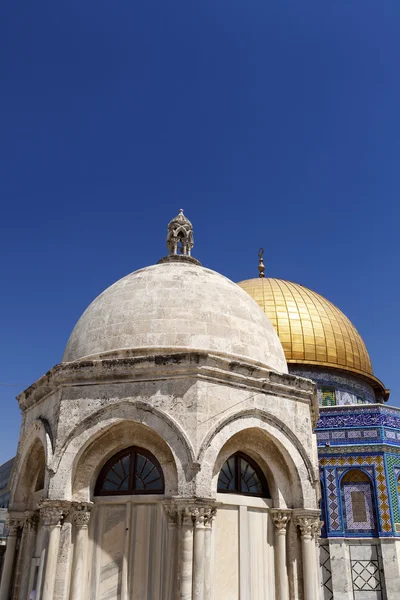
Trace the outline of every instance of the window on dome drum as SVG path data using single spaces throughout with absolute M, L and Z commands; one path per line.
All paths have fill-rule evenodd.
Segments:
M 345 533 L 354 534 L 365 534 L 374 535 L 377 531 L 377 523 L 375 503 L 373 489 L 373 483 L 370 477 L 361 469 L 351 469 L 345 473 L 341 481 L 341 493 L 344 518 L 344 525 Z
M 162 470 L 156 458 L 144 449 L 136 447 L 132 447 L 124 450 L 111 458 L 102 469 L 98 478 L 95 488 L 95 495 L 117 495 L 164 494 L 164 479 Z
M 270 494 L 267 482 L 261 470 L 255 462 L 245 454 L 238 452 L 230 457 L 224 464 L 221 469 L 218 480 L 218 486 L 217 491 L 223 493 L 229 493 L 269 498 Z
M 322 387 L 321 389 L 322 401 L 322 406 L 332 406 L 336 405 L 336 396 L 335 389 L 332 387 Z

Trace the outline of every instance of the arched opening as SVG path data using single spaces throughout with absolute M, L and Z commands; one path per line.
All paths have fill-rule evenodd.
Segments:
M 109 460 L 101 471 L 96 484 L 95 491 L 95 495 L 99 496 L 103 495 L 127 495 L 150 494 L 164 494 L 164 480 L 162 468 L 156 458 L 149 452 L 141 448 L 135 447 L 131 447 L 118 453 Z
M 90 555 L 90 579 L 94 597 L 120 598 L 123 585 L 127 586 L 132 597 L 151 598 L 172 597 L 173 573 L 175 557 L 169 549 L 173 541 L 173 533 L 169 529 L 163 501 L 175 492 L 176 488 L 177 470 L 172 452 L 165 440 L 155 431 L 140 423 L 132 421 L 121 421 L 110 426 L 88 440 L 75 461 L 72 483 L 73 497 L 84 497 L 90 490 L 90 499 L 93 503 L 89 525 L 89 536 L 96 551 Z M 164 591 L 167 586 L 169 591 L 164 597 Z
M 36 508 L 36 504 L 40 499 L 44 489 L 45 485 L 46 462 L 45 453 L 41 440 L 37 438 L 27 451 L 25 462 L 21 465 L 15 487 L 15 491 L 12 500 L 12 504 L 20 510 L 27 510 L 31 508 Z
M 71 447 L 76 449 L 73 455 L 72 450 L 65 453 L 65 457 L 74 456 L 74 463 L 70 464 L 72 497 L 76 501 L 91 501 L 99 492 L 100 473 L 106 470 L 106 464 L 110 466 L 114 459 L 118 460 L 118 452 L 122 453 L 120 458 L 132 448 L 132 442 L 144 452 L 143 456 L 151 456 L 162 474 L 163 482 L 163 491 L 156 490 L 148 491 L 142 490 L 142 494 L 162 493 L 168 496 L 174 496 L 178 494 L 178 480 L 177 463 L 169 445 L 155 430 L 140 423 L 133 421 L 123 420 L 111 423 L 108 427 L 98 426 L 98 430 L 82 444 L 79 439 L 70 443 Z M 66 463 L 64 469 L 69 468 Z M 132 486 L 133 495 L 136 494 Z
M 266 478 L 257 463 L 247 455 L 241 452 L 237 452 L 226 460 L 221 469 L 219 474 L 217 491 L 220 493 L 231 493 L 250 496 L 270 498 L 270 493 Z
M 370 535 L 377 535 L 377 522 L 373 483 L 369 475 L 361 469 L 349 469 L 343 476 L 341 480 L 341 494 L 344 518 L 344 526 L 345 534 Z
M 215 461 L 213 473 L 219 506 L 215 529 L 215 597 L 220 598 L 236 598 L 240 596 L 240 572 L 244 570 L 254 597 L 275 597 L 274 544 L 275 527 L 269 509 L 282 503 L 282 496 L 290 493 L 289 472 L 276 445 L 258 427 L 240 431 L 231 436 L 220 449 Z M 236 568 L 232 571 L 232 564 L 237 564 Z

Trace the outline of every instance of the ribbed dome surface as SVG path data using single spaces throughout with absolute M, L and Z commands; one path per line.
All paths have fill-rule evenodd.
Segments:
M 188 262 L 166 262 L 136 271 L 117 282 L 102 293 L 86 310 L 73 330 L 64 354 L 63 361 L 68 362 L 85 358 L 108 357 L 123 357 L 128 350 L 137 353 L 155 353 L 172 351 L 199 350 L 262 364 L 278 372 L 287 372 L 287 366 L 281 343 L 269 319 L 257 305 L 239 286 L 216 272 Z
M 267 315 L 275 328 L 283 347 L 288 363 L 298 363 L 322 365 L 355 371 L 369 376 L 373 375 L 372 365 L 365 345 L 359 333 L 347 317 L 335 306 L 325 298 L 313 291 L 293 282 L 270 278 L 257 278 L 243 281 L 237 284 L 254 299 Z

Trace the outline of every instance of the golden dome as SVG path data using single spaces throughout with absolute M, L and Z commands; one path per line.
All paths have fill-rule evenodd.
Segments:
M 279 336 L 288 363 L 333 367 L 362 375 L 376 388 L 382 391 L 384 385 L 374 377 L 370 358 L 363 339 L 350 321 L 341 311 L 324 297 L 300 284 L 273 278 L 254 278 L 237 284 L 254 299 L 269 317 Z

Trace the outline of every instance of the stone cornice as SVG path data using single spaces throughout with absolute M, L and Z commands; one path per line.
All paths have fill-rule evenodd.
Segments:
M 58 364 L 17 397 L 21 410 L 24 411 L 61 387 L 79 385 L 92 385 L 104 383 L 151 381 L 191 377 L 245 388 L 256 392 L 270 394 L 310 404 L 314 425 L 319 416 L 318 405 L 314 382 L 294 375 L 276 373 L 260 365 L 242 362 L 203 352 L 191 351 L 176 353 L 166 353 L 154 355 L 130 356 L 128 351 L 125 358 L 106 358 L 95 360 L 82 360 L 75 362 Z

